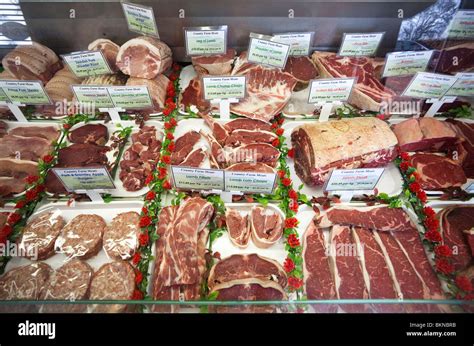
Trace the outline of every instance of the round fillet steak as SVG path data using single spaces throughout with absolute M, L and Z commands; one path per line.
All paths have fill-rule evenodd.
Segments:
M 44 287 L 52 272 L 53 271 L 50 266 L 41 262 L 15 268 L 9 271 L 0 278 L 0 300 L 38 300 Z M 0 312 L 32 312 L 37 310 L 36 306 L 32 305 L 19 305 L 14 306 L 10 305 L 1 307 Z
M 267 207 L 266 208 L 258 206 L 253 208 L 251 212 L 251 232 L 252 239 L 256 246 L 260 248 L 268 248 L 274 244 L 282 237 L 284 225 L 282 216 L 278 212 L 271 208 Z
M 117 261 L 105 264 L 94 274 L 90 288 L 90 300 L 129 300 L 132 298 L 135 287 L 135 273 L 133 267 L 128 263 L 124 261 Z M 92 312 L 101 313 L 115 313 L 122 312 L 128 307 L 123 304 L 99 304 L 92 307 Z
M 88 263 L 75 259 L 68 262 L 54 272 L 50 277 L 40 297 L 41 300 L 69 300 L 72 302 L 78 300 L 82 300 L 87 298 L 90 282 L 94 271 Z M 56 313 L 73 312 L 75 313 L 86 312 L 87 306 L 83 304 L 48 304 L 42 306 L 42 313 Z
M 65 224 L 64 220 L 60 215 L 59 209 L 51 212 L 45 213 L 37 217 L 26 225 L 19 242 L 19 248 L 23 253 L 25 257 L 36 260 L 43 260 L 51 257 L 54 253 L 54 245 L 56 240 Z
M 77 128 L 73 130 L 69 133 L 69 139 L 72 143 L 93 144 L 101 145 L 105 145 L 108 139 L 108 130 L 106 126 L 102 124 L 87 124 Z
M 107 227 L 105 220 L 100 216 L 92 214 L 83 214 L 75 217 L 64 227 L 55 244 L 56 251 L 62 253 L 71 258 L 76 258 L 87 259 L 97 254 L 101 248 L 103 235 Z
M 138 247 L 138 239 L 140 232 L 139 224 L 140 216 L 137 212 L 127 212 L 119 214 L 113 219 L 111 224 L 104 233 L 103 242 L 103 246 L 108 256 L 112 258 L 125 260 L 132 257 Z

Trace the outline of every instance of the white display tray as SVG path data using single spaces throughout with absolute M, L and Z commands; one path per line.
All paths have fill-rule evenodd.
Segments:
M 219 252 L 222 260 L 234 254 L 256 254 L 275 260 L 282 266 L 287 256 L 287 252 L 285 250 L 285 241 L 283 236 L 273 245 L 265 249 L 257 247 L 251 238 L 250 239 L 247 247 L 243 249 L 236 246 L 231 242 L 228 232 L 224 232 L 223 235 L 215 240 L 212 246 L 212 252 Z M 262 206 L 258 203 L 225 203 L 226 208 L 231 208 L 242 212 L 246 212 L 250 213 L 251 209 L 256 206 Z M 272 209 L 279 213 L 285 221 L 285 214 L 279 209 L 277 205 L 269 203 L 267 207 Z
M 122 160 L 125 152 L 129 149 L 132 144 L 132 140 L 131 135 L 140 131 L 139 127 L 135 123 L 131 121 L 126 122 L 122 122 L 123 127 L 129 126 L 133 126 L 133 129 L 122 152 L 122 156 L 120 158 L 116 172 L 114 182 L 116 189 L 111 192 L 111 195 L 115 197 L 139 197 L 147 193 L 149 190 L 148 186 L 145 186 L 139 190 L 135 191 L 127 191 L 124 187 L 122 181 L 119 179 L 121 170 L 120 163 Z M 154 126 L 157 130 L 157 134 L 159 135 L 159 139 L 163 142 L 163 134 L 164 136 L 163 127 L 163 122 L 155 120 L 150 120 L 145 122 L 145 126 Z
M 399 195 L 402 191 L 402 177 L 398 169 L 394 163 L 389 163 L 385 168 L 384 172 L 376 186 L 379 193 L 385 192 L 390 196 Z M 303 183 L 301 179 L 297 175 L 294 168 L 294 160 L 288 157 L 288 164 L 290 171 L 290 175 L 293 180 L 293 186 L 297 187 L 303 184 L 303 188 L 300 192 L 306 195 L 310 198 L 314 196 L 322 196 L 324 195 L 322 186 L 317 186 L 313 187 Z M 291 148 L 291 132 L 298 126 L 308 123 L 303 121 L 292 121 L 284 124 L 282 126 L 288 147 Z M 375 191 L 370 190 L 366 191 L 362 191 L 361 194 L 367 194 L 371 195 Z
M 114 217 L 120 213 L 133 211 L 140 213 L 142 206 L 142 202 L 118 201 L 114 201 L 106 204 L 91 202 L 76 203 L 73 207 L 68 206 L 66 202 L 49 203 L 39 207 L 35 213 L 31 216 L 30 221 L 34 219 L 36 215 L 41 213 L 55 210 L 59 210 L 66 223 L 75 217 L 81 214 L 95 214 L 101 216 L 109 226 Z M 42 261 L 33 261 L 29 259 L 21 257 L 13 257 L 7 264 L 5 273 L 12 269 L 18 267 L 34 263 L 42 262 L 50 265 L 53 269 L 57 269 L 67 262 L 67 256 L 63 254 L 57 253 L 51 257 Z M 109 258 L 102 247 L 98 254 L 89 259 L 85 260 L 96 272 L 103 264 L 115 261 Z
M 116 162 L 117 166 L 114 181 L 115 190 L 103 190 L 107 193 L 114 197 L 138 197 L 143 195 L 150 190 L 146 186 L 137 191 L 127 191 L 123 186 L 123 184 L 119 177 L 120 173 L 120 162 L 123 158 L 115 156 L 120 152 L 118 147 L 107 152 L 106 155 L 109 163 L 112 165 Z M 132 125 L 132 133 L 138 132 L 140 127 L 133 121 L 122 121 L 118 123 L 114 123 L 110 122 L 106 123 L 102 121 L 91 121 L 86 123 L 81 122 L 75 125 L 71 128 L 71 131 L 88 124 L 101 124 L 107 127 L 109 140 L 104 146 L 110 146 L 112 142 L 111 138 L 114 132 L 120 130 L 119 123 L 124 128 Z M 145 126 L 155 126 L 160 134 L 163 130 L 163 122 L 153 120 L 145 122 Z M 122 151 L 122 156 L 131 145 L 131 135 L 130 135 Z M 72 143 L 66 137 L 65 140 L 69 147 Z M 51 197 L 53 194 L 48 193 Z

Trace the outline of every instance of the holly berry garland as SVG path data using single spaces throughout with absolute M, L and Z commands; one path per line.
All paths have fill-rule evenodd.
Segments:
M 272 122 L 272 130 L 279 137 L 273 141 L 272 145 L 278 149 L 281 153 L 278 163 L 278 169 L 277 174 L 279 179 L 275 194 L 280 197 L 279 207 L 285 213 L 284 237 L 286 242 L 285 249 L 287 252 L 287 257 L 283 265 L 284 269 L 288 276 L 288 288 L 290 292 L 296 292 L 297 297 L 301 299 L 303 291 L 302 246 L 298 235 L 297 228 L 299 222 L 296 217 L 299 207 L 298 200 L 303 200 L 307 197 L 294 189 L 287 161 L 287 157 L 293 157 L 293 150 L 288 148 L 285 142 L 284 131 L 281 127 L 284 121 L 284 119 L 281 114 L 274 118 Z
M 135 278 L 136 288 L 133 295 L 133 300 L 145 300 L 149 299 L 147 290 L 150 263 L 153 259 L 152 252 L 152 245 L 158 238 L 156 231 L 156 224 L 161 207 L 162 197 L 171 187 L 167 166 L 170 164 L 170 156 L 174 149 L 175 144 L 174 139 L 174 132 L 177 125 L 177 120 L 178 112 L 176 102 L 176 95 L 179 94 L 179 74 L 181 67 L 177 64 L 173 64 L 173 70 L 169 77 L 171 81 L 167 88 L 167 96 L 163 112 L 164 128 L 164 135 L 159 159 L 155 170 L 147 177 L 145 182 L 150 191 L 145 195 L 144 202 L 140 217 L 139 225 L 141 229 L 141 233 L 139 237 L 139 248 L 132 258 L 132 263 L 135 268 Z
M 429 250 L 434 255 L 435 269 L 439 277 L 447 282 L 447 285 L 453 297 L 457 299 L 474 300 L 474 295 L 473 286 L 469 278 L 456 272 L 452 263 L 453 251 L 449 246 L 443 244 L 439 221 L 434 210 L 430 207 L 426 206 L 427 198 L 426 192 L 421 188 L 419 176 L 416 170 L 410 163 L 410 155 L 403 151 L 395 161 L 402 175 L 404 181 L 403 186 L 403 195 L 409 201 L 418 217 L 424 229 L 422 235 L 424 244 L 426 244 Z

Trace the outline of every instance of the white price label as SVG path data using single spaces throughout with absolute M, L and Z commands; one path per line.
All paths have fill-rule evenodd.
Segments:
M 245 97 L 246 93 L 246 76 L 215 76 L 211 77 L 202 77 L 203 82 L 204 96 L 205 100 L 221 99 L 225 99 L 232 98 L 241 99 Z
M 364 168 L 362 169 L 334 169 L 325 184 L 324 191 L 361 191 L 374 190 L 384 171 L 384 168 Z
M 68 192 L 72 192 L 82 190 L 104 190 L 115 189 L 115 186 L 111 177 L 108 171 L 105 167 L 100 167 L 96 168 L 51 168 Z
M 213 30 L 212 27 L 206 28 L 184 28 L 185 36 L 186 52 L 188 56 L 199 55 L 203 55 L 224 54 L 227 50 L 227 26 L 223 26 L 219 29 Z
M 300 33 L 289 33 L 275 34 L 272 39 L 277 42 L 286 44 L 290 45 L 290 49 L 289 54 L 291 56 L 305 56 L 309 55 L 313 38 L 314 32 L 304 32 Z
M 423 72 L 418 72 L 413 78 L 407 88 L 403 91 L 402 96 L 406 96 L 411 97 L 425 99 L 439 99 L 443 97 L 454 84 L 458 78 L 454 76 Z
M 254 63 L 266 65 L 283 69 L 285 67 L 289 52 L 290 48 L 290 45 L 264 39 L 252 37 L 251 36 L 248 51 L 248 61 Z
M 342 78 L 338 79 L 319 79 L 311 81 L 308 103 L 312 104 L 319 103 L 326 103 L 339 101 L 343 102 L 348 100 L 350 96 L 351 92 L 356 80 L 355 78 Z
M 108 65 L 108 64 L 101 51 L 87 51 L 83 52 L 79 52 L 62 56 L 64 60 L 75 75 L 79 77 L 84 77 L 108 74 L 113 73 Z
M 171 170 L 173 179 L 174 186 L 178 189 L 189 190 L 220 190 L 224 191 L 224 170 L 202 169 L 189 167 L 171 166 Z
M 159 35 L 154 15 L 153 8 L 151 7 L 144 6 L 130 3 L 122 2 L 122 6 L 129 30 L 135 32 L 145 35 L 153 36 L 159 38 Z
M 4 97 L 8 98 L 8 101 L 12 103 L 30 105 L 48 105 L 52 104 L 51 100 L 45 91 L 41 82 L 39 81 L 20 81 L 4 80 L 0 80 L 0 87 L 3 91 L 4 95 L 0 95 L 1 99 L 6 101 Z
M 356 33 L 352 34 L 344 33 L 343 40 L 338 53 L 339 56 L 374 56 L 376 53 L 380 44 L 385 33 L 381 32 L 379 33 Z
M 458 78 L 454 85 L 449 90 L 446 95 L 455 96 L 474 97 L 474 73 L 458 73 L 454 76 Z
M 275 173 L 244 172 L 243 172 L 225 171 L 225 191 L 238 191 L 246 193 L 251 193 L 272 194 L 275 186 L 276 177 Z

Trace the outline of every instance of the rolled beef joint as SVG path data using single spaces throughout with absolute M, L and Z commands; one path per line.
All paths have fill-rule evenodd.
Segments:
M 320 123 L 310 123 L 297 127 L 291 135 L 292 145 L 295 152 L 295 170 L 298 176 L 308 185 L 322 185 L 328 177 L 332 169 L 348 169 L 381 167 L 392 161 L 396 156 L 397 139 L 386 123 L 376 118 L 369 117 L 365 118 L 355 118 L 331 121 Z
M 149 79 L 153 79 L 171 67 L 172 63 L 172 50 L 163 42 L 154 38 L 142 36 L 130 40 L 123 44 L 118 52 L 116 64 L 123 73 L 132 77 L 135 77 Z

